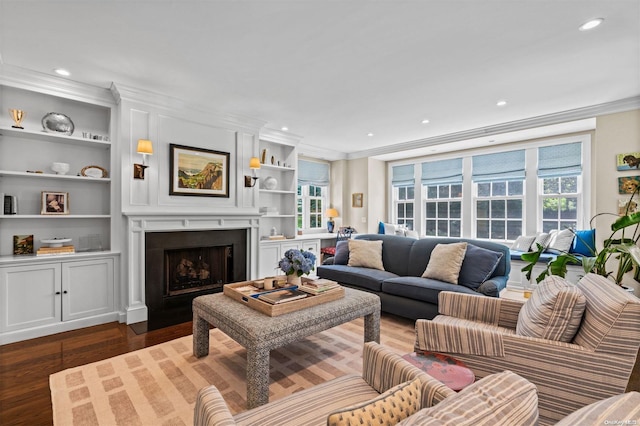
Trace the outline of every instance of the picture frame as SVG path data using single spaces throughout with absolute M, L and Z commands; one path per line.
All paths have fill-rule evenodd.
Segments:
M 363 206 L 363 193 L 353 193 L 352 196 L 352 207 L 355 208 L 362 208 Z
M 61 192 L 41 191 L 41 215 L 66 215 L 70 213 L 69 196 L 69 192 Z
M 636 188 L 640 186 L 640 175 L 636 176 L 618 177 L 618 186 L 619 194 L 632 194 Z
M 617 170 L 619 171 L 640 170 L 640 152 L 630 152 L 626 153 L 617 154 L 616 158 L 616 162 Z
M 33 233 L 29 235 L 13 235 L 13 254 L 17 255 L 34 254 L 34 238 Z
M 170 144 L 170 195 L 220 197 L 229 198 L 230 153 L 175 144 Z

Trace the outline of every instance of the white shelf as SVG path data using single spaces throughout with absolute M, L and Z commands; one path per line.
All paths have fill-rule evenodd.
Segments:
M 0 219 L 12 219 L 16 220 L 27 219 L 87 219 L 108 219 L 112 217 L 108 214 L 84 215 L 29 215 L 17 214 L 15 215 L 0 215 Z
M 100 183 L 108 183 L 112 180 L 109 178 L 95 178 L 83 176 L 67 175 L 60 175 L 49 173 L 37 173 L 21 172 L 4 170 L 0 170 L 0 177 L 13 177 L 40 178 L 70 180 L 76 180 L 85 182 Z
M 286 171 L 295 172 L 296 169 L 292 167 L 286 167 L 268 164 L 264 163 L 266 164 L 261 163 L 261 169 L 264 168 L 264 169 L 275 170 Z
M 294 194 L 294 195 L 298 192 L 294 191 L 276 190 L 260 189 L 260 192 L 278 194 Z
M 78 251 L 73 254 L 59 255 L 37 256 L 35 254 L 23 255 L 16 255 L 0 256 L 0 265 L 5 266 L 9 265 L 26 263 L 31 264 L 35 262 L 44 262 L 59 261 L 62 259 L 74 260 L 95 258 L 98 257 L 103 257 L 106 255 L 119 255 L 119 252 L 108 250 L 101 251 Z
M 296 215 L 284 214 L 266 214 L 261 217 L 263 218 L 291 218 L 296 217 Z
M 16 129 L 8 126 L 0 126 L 0 135 L 30 139 L 50 142 L 63 143 L 73 145 L 79 145 L 101 147 L 105 149 L 109 149 L 111 145 L 111 141 L 98 140 L 52 133 L 41 131 L 37 131 Z

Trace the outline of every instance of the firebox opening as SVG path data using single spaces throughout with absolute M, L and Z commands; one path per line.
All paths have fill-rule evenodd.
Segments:
M 224 283 L 230 282 L 230 278 L 233 274 L 233 266 L 232 262 L 233 250 L 232 246 L 203 247 L 188 249 L 165 250 L 166 282 L 165 295 L 171 296 L 211 289 L 221 288 Z

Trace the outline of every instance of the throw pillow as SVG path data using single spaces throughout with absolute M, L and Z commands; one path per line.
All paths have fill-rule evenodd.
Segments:
M 570 251 L 571 253 L 580 254 L 589 257 L 593 257 L 595 254 L 595 229 L 591 229 L 587 230 L 575 230 L 575 237 Z
M 357 266 L 381 270 L 385 270 L 382 259 L 382 241 L 352 240 L 348 240 L 348 246 L 349 254 L 347 266 Z
M 462 243 L 437 244 L 432 251 L 428 264 L 422 276 L 424 278 L 430 278 L 454 284 L 458 284 L 458 279 L 467 248 L 467 242 L 460 242 Z
M 385 425 L 390 425 L 395 424 L 412 415 L 420 410 L 421 402 L 421 383 L 419 379 L 415 379 L 412 381 L 408 381 L 392 388 L 369 401 L 347 407 L 329 414 L 327 421 L 327 426 L 374 424 Z
M 512 243 L 511 249 L 518 251 L 527 252 L 532 249 L 532 245 L 536 239 L 536 236 L 519 236 L 513 244 Z M 537 246 L 534 246 L 533 249 L 537 249 Z
M 550 235 L 551 234 L 542 232 L 537 234 L 534 241 L 531 246 L 531 250 L 537 251 L 538 249 L 537 245 L 539 244 L 544 247 L 547 248 L 550 236 Z
M 578 287 L 562 278 L 557 276 L 549 276 L 539 284 L 529 299 L 525 302 L 520 311 L 516 327 L 516 334 L 520 335 L 564 342 L 571 342 L 581 323 L 586 304 L 586 298 Z
M 503 253 L 494 251 L 473 245 L 474 244 L 468 244 L 462 265 L 460 271 L 458 279 L 458 283 L 472 289 L 477 290 L 481 284 L 491 277 L 502 257 Z
M 349 260 L 349 248 L 347 239 L 336 243 L 336 247 L 333 264 L 336 265 L 347 265 Z
M 573 242 L 574 236 L 574 232 L 570 229 L 566 229 L 561 231 L 557 230 L 551 230 L 550 235 L 549 242 L 546 250 L 545 251 L 556 254 L 565 253 L 569 252 Z

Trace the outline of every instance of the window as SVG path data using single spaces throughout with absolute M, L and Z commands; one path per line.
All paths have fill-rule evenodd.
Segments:
M 414 209 L 415 187 L 414 164 L 395 166 L 392 167 L 393 205 L 393 219 L 397 225 L 405 225 L 409 230 L 414 230 Z
M 500 181 L 476 183 L 476 238 L 482 238 L 500 240 L 515 240 L 523 232 L 524 180 Z
M 408 229 L 413 230 L 414 228 L 414 185 L 410 186 L 400 186 L 394 188 L 394 201 L 396 216 L 395 218 L 396 224 L 403 225 Z
M 326 191 L 325 187 L 310 185 L 298 185 L 297 213 L 297 223 L 299 229 L 318 229 L 324 227 L 323 214 L 325 209 Z
M 461 237 L 462 225 L 462 184 L 454 184 L 452 185 L 437 185 L 423 186 L 425 191 L 424 198 L 426 199 L 425 206 L 425 236 Z
M 462 189 L 463 175 L 461 158 L 426 162 L 422 163 L 421 179 L 423 191 L 422 197 L 424 201 L 424 234 L 427 236 L 462 237 Z
M 576 229 L 577 225 L 579 199 L 578 194 L 578 176 L 572 176 L 570 177 L 562 177 L 544 178 L 540 179 L 542 186 L 541 195 L 542 217 L 542 231 L 547 233 L 551 230 L 569 228 Z
M 578 214 L 581 203 L 580 178 L 582 171 L 582 144 L 580 142 L 542 147 L 538 148 L 538 190 L 542 215 L 542 232 L 548 232 L 554 229 L 577 228 L 579 216 Z
M 328 163 L 300 160 L 298 162 L 298 180 L 296 206 L 297 214 L 296 220 L 298 229 L 318 230 L 324 227 L 324 212 L 328 206 L 328 200 L 329 196 L 328 191 L 330 170 Z

